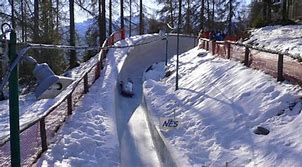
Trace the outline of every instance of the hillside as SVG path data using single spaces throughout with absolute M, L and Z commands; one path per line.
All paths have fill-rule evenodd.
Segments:
M 302 58 L 302 25 L 295 25 L 281 26 L 277 25 L 279 26 L 267 26 L 262 28 L 256 29 L 254 29 L 250 31 L 251 35 L 249 39 L 244 42 L 250 44 L 261 47 L 290 53 L 291 54 L 298 56 Z

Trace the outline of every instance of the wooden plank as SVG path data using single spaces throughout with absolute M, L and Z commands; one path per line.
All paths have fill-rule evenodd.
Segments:
M 212 41 L 212 55 L 215 55 L 216 46 L 216 42 L 214 41 Z
M 245 54 L 244 65 L 248 67 L 249 67 L 249 56 L 250 52 L 248 47 L 245 47 Z
M 206 49 L 208 52 L 209 48 L 209 41 L 206 41 Z

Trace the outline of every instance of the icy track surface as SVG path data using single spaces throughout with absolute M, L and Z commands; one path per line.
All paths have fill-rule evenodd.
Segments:
M 126 81 L 129 77 L 134 83 L 134 89 L 135 95 L 131 98 L 120 96 L 117 90 L 116 93 L 116 110 L 117 126 L 120 145 L 121 153 L 121 166 L 128 167 L 138 167 L 142 166 L 147 167 L 152 167 L 165 166 L 170 163 L 164 163 L 161 157 L 157 156 L 160 151 L 152 139 L 152 132 L 150 129 L 146 115 L 147 113 L 146 108 L 143 102 L 142 89 L 144 71 L 151 65 L 156 62 L 165 61 L 165 40 L 159 40 L 149 44 L 136 47 L 131 49 L 121 69 L 118 77 L 118 81 Z M 181 53 L 188 50 L 194 46 L 194 42 L 193 38 L 185 37 L 181 37 L 180 48 Z M 169 57 L 176 53 L 176 37 L 174 36 L 169 37 Z M 159 37 L 155 36 L 141 41 L 144 42 L 151 41 Z
M 152 166 L 156 167 L 164 165 L 158 156 L 157 151 L 152 140 L 146 115 L 146 107 L 143 102 L 142 92 L 143 76 L 144 71 L 151 65 L 156 62 L 165 60 L 165 41 L 158 40 L 158 35 L 145 35 L 143 36 L 136 36 L 117 43 L 116 45 L 130 45 L 138 42 L 157 41 L 150 44 L 133 48 L 117 49 L 110 49 L 107 55 L 106 67 L 101 71 L 101 76 L 90 89 L 88 94 L 84 98 L 82 102 L 77 105 L 73 114 L 67 121 L 59 131 L 58 135 L 48 150 L 37 162 L 37 166 L 96 166 L 109 167 L 114 166 L 131 167 Z M 127 79 L 130 78 L 134 81 L 134 97 L 128 98 L 121 96 L 118 89 L 118 81 Z M 181 37 L 181 46 L 180 51 L 183 52 L 188 50 L 194 46 L 194 39 L 186 37 Z M 169 57 L 176 53 L 176 37 L 169 37 Z
M 144 84 L 144 90 L 149 110 L 152 115 L 154 122 L 158 122 L 159 117 L 175 117 L 181 120 L 179 128 L 163 133 L 169 144 L 178 151 L 177 157 L 184 160 L 185 166 L 208 167 L 220 167 L 224 166 L 237 167 L 302 167 L 302 147 L 301 132 L 302 128 L 301 105 L 301 89 L 290 84 L 282 83 L 277 83 L 275 79 L 267 75 L 260 71 L 249 69 L 236 62 L 215 57 L 202 50 L 198 50 L 195 48 L 180 56 L 180 71 L 179 90 L 175 91 L 175 72 L 169 77 L 161 79 L 164 75 L 164 63 L 153 65 L 153 70 L 149 71 L 145 76 L 149 78 Z M 267 135 L 257 135 L 252 132 L 258 125 L 267 128 L 271 132 Z M 170 71 L 175 69 L 174 64 L 170 64 Z
M 114 94 L 116 86 L 116 81 L 118 74 L 117 66 L 122 65 L 127 55 L 128 49 L 117 50 L 111 49 L 107 57 L 107 63 L 105 67 L 101 72 L 101 76 L 89 90 L 89 92 L 84 97 L 83 101 L 76 105 L 72 116 L 70 117 L 59 131 L 57 136 L 54 140 L 54 142 L 38 161 L 36 166 L 53 167 L 51 166 L 60 167 L 78 166 L 85 167 L 96 166 L 109 167 L 120 166 L 119 150 L 119 146 L 116 128 L 115 110 L 114 103 Z M 130 45 L 138 41 L 142 40 L 143 37 L 134 37 L 130 40 L 121 41 L 115 44 L 118 45 Z

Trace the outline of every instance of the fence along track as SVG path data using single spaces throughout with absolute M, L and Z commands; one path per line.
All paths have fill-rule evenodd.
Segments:
M 263 48 L 247 44 L 231 41 L 214 41 L 204 38 L 200 38 L 201 42 L 200 47 L 207 50 L 211 50 L 212 54 L 214 55 L 216 54 L 224 57 L 228 59 L 234 58 L 243 62 L 245 66 L 263 70 L 267 73 L 277 78 L 277 81 L 282 81 L 286 80 L 291 81 L 298 84 L 302 87 L 302 83 L 301 76 L 302 78 L 302 73 L 298 73 L 297 70 L 293 69 L 292 65 L 296 66 L 296 68 L 302 69 L 301 63 L 299 63 L 302 59 L 299 55 L 294 55 L 287 52 L 283 52 L 270 49 Z M 258 55 L 263 52 L 267 56 L 271 56 L 272 61 L 269 62 L 272 67 L 261 65 L 261 63 L 265 63 L 264 61 L 265 59 Z M 220 46 L 218 45 L 223 45 L 224 52 L 219 52 Z M 256 53 L 252 51 L 257 51 L 260 53 Z M 243 54 L 243 58 L 239 56 Z M 234 48 L 237 47 L 237 50 Z
M 113 45 L 114 41 L 118 41 L 122 39 L 122 35 L 118 35 L 123 31 L 119 31 L 114 33 L 105 40 L 102 46 L 98 56 L 93 59 L 97 59 L 95 63 L 90 67 L 86 70 L 81 73 L 79 78 L 70 85 L 67 93 L 63 96 L 56 100 L 56 102 L 50 107 L 38 118 L 24 124 L 20 128 L 21 146 L 21 154 L 22 166 L 31 166 L 34 162 L 43 152 L 47 150 L 48 145 L 47 138 L 48 135 L 54 136 L 54 135 L 68 116 L 72 114 L 73 107 L 80 99 L 83 95 L 88 92 L 88 88 L 98 79 L 100 75 L 100 71 L 102 68 L 104 59 L 105 59 L 108 47 Z M 10 137 L 11 136 L 7 135 L 0 138 L 0 165 L 6 166 L 10 166 L 10 154 L 9 145 Z M 37 48 L 47 48 L 48 45 L 33 44 L 29 44 L 33 46 L 25 48 L 22 52 L 25 54 L 27 50 Z M 60 47 L 53 45 L 48 47 L 55 49 L 90 49 L 85 47 Z M 95 68 L 94 77 L 91 84 L 89 84 L 89 79 L 88 75 L 94 70 Z M 58 120 L 50 119 L 48 121 L 47 117 L 51 116 L 60 118 Z M 21 59 L 21 55 L 19 59 L 11 68 L 15 67 Z M 67 109 L 67 115 L 61 111 Z M 9 69 L 7 74 L 8 78 L 10 74 L 10 70 Z M 34 139 L 34 141 L 29 142 L 27 139 Z M 29 148 L 22 150 L 26 146 L 29 146 Z M 80 84 L 84 84 L 82 88 L 80 88 Z M 77 94 L 76 96 L 73 96 L 73 92 Z M 26 140 L 24 142 L 24 136 L 30 138 L 25 138 Z M 36 135 L 40 135 L 40 139 L 36 139 L 39 137 Z M 36 136 L 35 139 L 32 135 Z M 36 148 L 40 146 L 42 148 Z M 25 146 L 22 144 L 26 144 Z M 75 90 L 80 89 L 77 91 Z M 57 116 L 62 115 L 59 117 Z M 53 125 L 56 124 L 57 126 Z
M 56 45 L 34 44 L 27 44 L 27 47 L 23 49 L 19 52 L 18 57 L 14 62 L 5 75 L 8 79 L 12 68 L 13 69 L 22 59 L 22 57 L 29 49 L 39 49 L 43 48 L 48 49 L 58 49 L 65 50 L 63 49 L 74 50 L 83 49 L 90 50 L 101 49 L 97 57 L 97 62 L 95 63 L 89 68 L 80 74 L 80 77 L 69 86 L 69 88 L 71 87 L 65 95 L 56 100 L 56 102 L 50 107 L 41 115 L 36 119 L 30 121 L 20 126 L 21 141 L 23 136 L 28 137 L 32 139 L 33 132 L 36 137 L 34 142 L 30 142 L 27 140 L 20 142 L 22 147 L 24 142 L 32 148 L 26 149 L 24 154 L 21 153 L 22 166 L 31 166 L 43 152 L 47 150 L 48 144 L 47 140 L 47 136 L 54 136 L 57 131 L 68 116 L 72 114 L 73 106 L 79 101 L 83 94 L 87 93 L 89 88 L 96 80 L 100 75 L 100 71 L 103 67 L 104 60 L 105 60 L 108 49 L 113 48 L 124 48 L 133 47 L 141 45 L 145 45 L 163 39 L 159 38 L 150 41 L 123 46 L 113 46 L 114 42 L 121 40 L 123 36 L 121 31 L 114 33 L 106 39 L 101 47 L 96 47 L 92 48 L 84 46 L 79 47 L 73 46 Z M 0 159 L 0 165 L 8 166 L 10 163 L 10 158 L 8 153 L 9 149 L 9 144 L 10 136 L 6 135 L 0 138 Z M 91 84 L 88 83 L 89 75 L 95 68 L 94 74 L 94 78 Z M 63 116 L 56 120 L 49 119 L 48 121 L 47 117 L 53 115 L 52 117 L 57 117 L 60 113 Z M 83 82 L 83 90 L 79 91 L 75 91 Z M 5 84 L 5 76 L 4 79 L 0 86 L 1 90 Z M 67 109 L 67 115 L 61 111 Z M 186 37 L 193 37 L 188 35 L 180 35 Z M 37 139 L 38 134 L 40 136 L 40 140 Z M 27 132 L 30 134 L 26 136 Z M 54 126 L 55 123 L 58 126 Z M 28 154 L 34 154 L 29 156 Z M 74 99 L 76 96 L 77 100 Z M 21 147 L 21 152 L 23 151 Z

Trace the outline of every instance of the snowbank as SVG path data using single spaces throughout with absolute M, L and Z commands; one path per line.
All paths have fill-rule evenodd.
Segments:
M 155 73 L 150 69 L 148 73 L 154 78 L 147 80 L 144 84 L 144 92 L 148 107 L 153 118 L 159 129 L 159 117 L 175 117 L 181 120 L 180 127 L 166 132 L 162 130 L 162 135 L 166 138 L 169 144 L 176 150 L 175 153 L 180 159 L 184 159 L 186 166 L 277 166 L 302 166 L 302 157 L 301 159 L 302 147 L 301 134 L 302 124 L 300 111 L 302 107 L 300 98 L 302 94 L 300 88 L 289 84 L 275 82 L 275 79 L 259 71 L 249 69 L 238 63 L 228 60 L 217 58 L 209 54 L 204 54 L 205 50 L 198 50 L 195 48 L 180 56 L 180 67 L 179 72 L 180 76 L 179 85 L 179 90 L 175 91 L 175 72 L 169 77 L 164 78 L 160 81 L 153 80 L 161 70 L 155 67 Z M 270 132 L 267 136 L 254 134 L 253 131 L 258 126 L 266 127 Z M 175 69 L 174 64 L 170 64 L 170 70 Z M 171 62 L 175 61 L 175 57 Z
M 23 127 L 32 122 L 38 119 L 44 114 L 46 110 L 52 106 L 66 96 L 66 95 L 72 88 L 72 86 L 69 86 L 69 87 L 57 96 L 56 98 L 52 99 L 47 99 L 37 100 L 33 92 L 25 95 L 21 95 L 19 98 L 19 104 L 20 112 L 19 110 L 20 123 L 20 127 Z M 5 138 L 9 135 L 9 104 L 8 100 L 4 100 L 6 101 L 0 101 L 0 140 L 1 140 Z M 96 58 L 92 58 L 87 62 L 83 63 L 78 67 L 71 70 L 67 72 L 65 76 L 72 77 L 75 81 L 76 80 L 82 76 L 84 71 L 92 66 L 97 62 Z
M 269 26 L 257 29 L 252 30 L 251 32 L 251 36 L 248 40 L 244 42 L 250 44 L 268 49 L 276 50 L 284 52 L 287 52 L 293 55 L 298 56 L 302 58 L 302 25 L 289 25 L 287 26 Z
M 37 164 L 39 166 L 96 166 L 120 166 L 120 151 L 116 125 L 115 110 L 115 97 L 116 85 L 118 74 L 126 58 L 129 51 L 129 47 L 124 49 L 110 49 L 107 55 L 107 59 L 105 67 L 101 72 L 101 76 L 90 89 L 88 94 L 86 94 L 83 100 L 79 103 L 71 116 L 59 131 L 57 137 L 53 140 L 55 141 L 39 160 Z M 136 36 L 116 43 L 116 45 L 131 45 L 141 40 L 145 36 Z
M 110 94 L 104 93 L 106 89 L 110 89 L 111 86 L 106 83 L 102 80 L 98 80 L 90 89 L 89 92 L 79 104 L 73 115 L 66 121 L 62 128 L 58 133 L 54 140 L 55 142 L 43 155 L 38 162 L 38 166 L 91 166 L 115 166 L 119 166 L 119 159 L 118 157 L 119 153 L 118 142 L 116 132 L 114 112 L 112 112 L 113 108 L 110 104 L 113 99 Z M 100 90 L 99 87 L 103 87 Z

